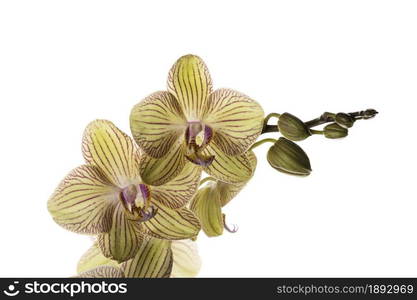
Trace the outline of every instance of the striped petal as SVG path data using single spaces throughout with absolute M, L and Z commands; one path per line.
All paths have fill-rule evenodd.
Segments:
M 199 220 L 202 228 L 206 235 L 210 237 L 218 236 L 223 233 L 224 225 L 221 209 L 220 195 L 217 189 L 215 184 L 211 182 L 204 187 L 199 189 L 195 197 L 192 201 L 190 205 L 191 210 L 195 213 Z
M 77 265 L 77 273 L 79 274 L 91 270 L 100 266 L 104 266 L 119 267 L 119 264 L 115 261 L 111 259 L 104 256 L 101 251 L 97 242 L 96 242 L 86 251 L 80 259 Z
M 202 153 L 209 156 L 215 156 L 213 162 L 208 166 L 204 168 L 204 171 L 219 180 L 228 183 L 237 183 L 249 180 L 254 172 L 249 159 L 247 153 L 244 153 L 240 155 L 232 156 L 227 155 L 222 152 L 214 143 L 209 143 L 205 148 Z
M 139 246 L 143 240 L 140 230 L 139 223 L 133 221 L 128 219 L 123 207 L 121 203 L 118 203 L 114 210 L 110 232 L 98 235 L 98 244 L 104 256 L 120 262 L 126 261 L 135 255 Z
M 152 188 L 152 199 L 169 208 L 173 209 L 177 209 L 182 207 L 186 205 L 192 198 L 197 190 L 199 181 L 201 176 L 201 168 L 187 161 L 181 173 L 174 179 L 165 184 L 160 186 L 156 186 Z
M 167 85 L 168 85 L 168 91 L 175 96 L 183 110 L 185 115 L 189 121 L 198 120 L 202 116 L 207 105 L 208 96 L 212 93 L 212 83 L 210 75 L 206 66 L 202 59 L 194 55 L 187 55 L 178 59 L 171 69 L 169 73 Z
M 116 127 L 112 122 L 105 120 L 97 120 L 90 123 L 85 130 L 83 138 L 82 148 L 84 157 L 87 162 L 98 167 L 112 183 L 120 187 L 126 186 L 131 183 L 137 181 L 139 177 L 138 166 L 139 152 L 132 139 Z
M 149 96 L 132 108 L 130 119 L 130 125 L 133 136 L 135 140 L 144 152 L 154 158 L 160 158 L 166 155 L 173 146 L 178 138 L 184 134 L 186 126 L 186 121 L 180 106 L 174 96 L 167 92 L 163 91 L 154 93 Z
M 201 227 L 197 218 L 192 211 L 185 207 L 175 210 L 170 209 L 162 205 L 157 202 L 153 202 L 153 204 L 157 209 L 156 215 L 151 219 L 143 223 L 142 222 L 144 230 L 147 234 L 157 238 L 171 240 L 178 240 L 197 237 Z
M 173 254 L 173 265 L 172 269 L 171 276 L 176 278 L 181 277 L 196 277 L 201 269 L 201 259 L 198 252 L 197 243 L 193 241 L 189 240 L 180 240 L 178 241 L 172 241 L 171 245 L 171 249 Z
M 141 177 L 144 183 L 155 186 L 164 184 L 168 182 L 178 176 L 183 169 L 186 162 L 184 154 L 185 152 L 185 147 L 184 143 L 179 139 L 171 151 L 165 156 L 159 159 L 153 158 L 147 155 L 142 155 L 140 159 L 140 165 L 139 163 L 140 173 Z
M 153 238 L 149 238 L 142 243 L 139 248 L 137 253 L 134 258 L 122 264 L 121 267 L 126 277 L 131 278 L 166 278 L 170 276 L 172 268 L 173 258 L 171 248 L 171 243 L 170 241 Z
M 101 266 L 81 273 L 77 276 L 75 277 L 82 278 L 123 278 L 125 277 L 121 269 L 115 267 L 109 266 Z
M 263 127 L 264 115 L 263 109 L 258 103 L 247 96 L 234 90 L 226 89 L 218 89 L 211 94 L 208 100 L 208 109 L 204 119 L 205 124 L 211 127 L 214 131 L 213 142 L 225 153 L 229 155 L 237 155 L 246 151 L 260 135 Z
M 112 209 L 113 203 L 117 200 L 118 188 L 112 185 L 100 170 L 96 167 L 87 165 L 83 165 L 73 170 L 64 178 L 48 201 L 48 209 L 53 218 L 58 224 L 71 231 L 88 234 L 95 234 L 110 231 Z
M 216 188 L 219 192 L 221 205 L 222 207 L 229 203 L 243 188 L 247 183 L 249 181 L 245 181 L 234 184 L 226 183 L 221 181 L 217 181 L 216 184 Z M 257 160 L 256 156 L 253 151 L 248 151 L 247 154 L 252 166 L 253 170 L 255 170 L 257 164 Z

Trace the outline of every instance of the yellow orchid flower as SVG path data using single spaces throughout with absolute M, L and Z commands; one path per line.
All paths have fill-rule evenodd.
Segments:
M 195 165 L 200 166 L 209 174 L 224 182 L 235 183 L 247 180 L 252 176 L 249 160 L 245 152 L 260 135 L 263 127 L 264 117 L 264 112 L 258 103 L 242 93 L 229 89 L 220 89 L 213 91 L 211 78 L 205 63 L 196 55 L 187 55 L 178 59 L 169 72 L 168 81 L 168 91 L 161 91 L 152 94 L 136 105 L 132 110 L 130 117 L 131 130 L 134 138 L 140 147 L 147 155 L 142 157 L 140 168 L 141 175 L 145 182 L 156 185 L 164 184 L 179 174 L 188 161 Z
M 103 255 L 98 244 L 94 243 L 92 247 L 81 257 L 77 266 L 78 277 L 89 278 L 112 278 L 119 277 L 142 278 L 181 277 L 195 277 L 198 273 L 201 267 L 201 262 L 196 243 L 190 240 L 184 240 L 170 241 L 153 238 L 148 238 L 140 246 L 134 257 L 127 261 L 122 263 L 116 261 L 108 258 Z
M 136 254 L 139 245 L 143 243 L 146 235 L 152 236 L 163 239 L 174 240 L 196 237 L 200 229 L 199 221 L 186 206 L 189 201 L 194 195 L 198 186 L 201 171 L 191 166 L 185 166 L 176 178 L 163 186 L 153 186 L 143 183 L 139 173 L 139 164 L 142 154 L 132 139 L 125 134 L 109 121 L 103 120 L 96 120 L 88 125 L 83 136 L 82 149 L 86 164 L 72 170 L 59 185 L 48 202 L 48 209 L 56 223 L 73 232 L 89 234 L 98 234 L 98 245 L 105 256 L 121 262 L 131 258 Z
M 207 177 L 202 180 L 200 184 L 208 181 L 208 183 L 198 190 L 194 198 L 190 203 L 190 208 L 196 215 L 200 221 L 202 229 L 207 236 L 212 237 L 222 235 L 225 228 L 228 232 L 234 232 L 238 229 L 236 227 L 232 229 L 227 226 L 225 219 L 225 214 L 222 213 L 222 208 L 230 202 L 243 188 L 250 179 L 234 184 L 227 183 Z M 253 172 L 255 171 L 257 163 L 257 158 L 253 151 L 248 151 L 246 154 L 250 161 Z

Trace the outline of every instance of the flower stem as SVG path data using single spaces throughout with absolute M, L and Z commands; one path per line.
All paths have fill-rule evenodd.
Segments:
M 264 139 L 254 143 L 249 149 L 248 151 L 252 150 L 261 145 L 268 142 L 275 143 L 276 141 L 276 139 L 271 138 L 268 138 Z
M 309 128 L 315 127 L 327 123 L 334 122 L 335 118 L 335 114 L 333 113 L 325 112 L 319 117 L 309 121 L 305 122 L 305 125 Z M 369 119 L 375 117 L 378 112 L 373 109 L 367 109 L 367 110 L 355 112 L 347 113 L 356 120 Z M 264 126 L 261 134 L 267 133 L 274 132 L 279 132 L 279 129 L 277 125 L 268 125 L 267 122 L 264 122 Z M 270 117 L 278 115 L 278 114 L 273 113 L 266 116 L 265 121 L 269 120 Z
M 309 131 L 313 134 L 324 134 L 324 131 L 320 130 L 309 129 L 311 130 Z
M 276 113 L 271 113 L 267 115 L 264 120 L 263 129 L 262 133 L 267 132 L 274 132 L 272 131 L 264 131 L 266 130 L 272 126 L 273 127 L 278 127 L 275 125 L 268 125 L 269 120 L 273 117 L 278 118 L 281 116 L 280 114 Z

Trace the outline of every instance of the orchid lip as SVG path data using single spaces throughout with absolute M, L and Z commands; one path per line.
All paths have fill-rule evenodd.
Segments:
M 205 167 L 210 165 L 214 161 L 214 156 L 206 156 L 201 153 L 204 149 L 209 143 L 213 135 L 213 131 L 211 127 L 203 124 L 199 121 L 189 121 L 185 134 L 185 139 L 187 148 L 187 152 L 186 157 L 189 161 L 197 165 Z M 197 142 L 197 137 L 202 131 L 202 141 L 199 145 Z
M 122 203 L 124 207 L 129 213 L 133 215 L 135 220 L 142 222 L 146 221 L 150 219 L 155 216 L 157 211 L 154 207 L 150 206 L 151 198 L 150 194 L 150 190 L 148 186 L 144 184 L 140 184 L 136 185 L 132 184 L 122 189 L 120 193 L 120 198 Z

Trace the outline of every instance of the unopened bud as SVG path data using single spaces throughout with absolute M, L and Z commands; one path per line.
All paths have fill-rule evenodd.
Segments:
M 293 175 L 302 176 L 308 176 L 311 172 L 311 167 L 309 159 L 307 155 L 300 146 L 289 140 L 285 138 L 281 137 L 275 143 L 269 150 L 267 155 L 267 159 L 271 166 L 277 170 L 281 172 Z
M 335 122 L 341 126 L 341 127 L 348 128 L 352 127 L 355 121 L 355 119 L 349 115 L 345 113 L 337 113 L 335 117 Z
M 348 129 L 342 127 L 336 123 L 332 123 L 324 127 L 324 136 L 327 138 L 332 139 L 336 139 L 346 137 L 348 134 Z
M 311 135 L 309 129 L 300 119 L 289 113 L 283 113 L 279 118 L 278 123 L 278 127 L 281 134 L 288 139 L 295 141 L 300 141 L 305 139 Z

